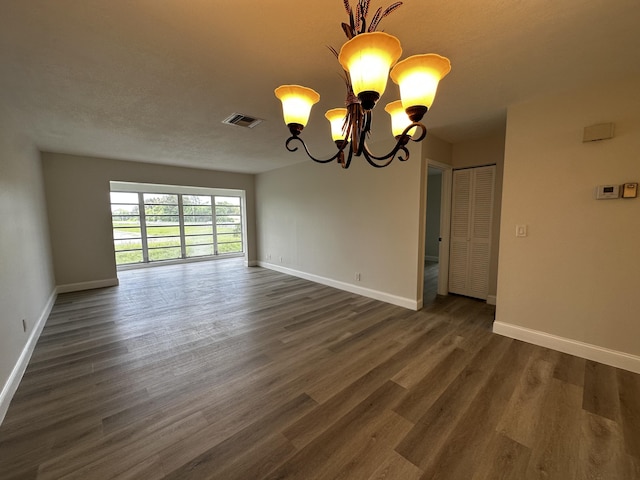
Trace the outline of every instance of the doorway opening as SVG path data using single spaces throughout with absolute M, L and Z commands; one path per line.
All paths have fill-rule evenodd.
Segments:
M 449 245 L 450 223 L 452 166 L 442 163 L 428 160 L 426 188 L 425 232 L 424 265 L 424 271 L 422 289 L 423 307 L 433 303 L 437 295 L 448 295 L 449 255 Z

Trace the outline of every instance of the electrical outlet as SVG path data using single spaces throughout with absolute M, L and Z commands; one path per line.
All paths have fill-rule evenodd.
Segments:
M 528 231 L 528 229 L 527 225 L 516 225 L 516 237 L 527 237 Z
M 22 319 L 22 324 L 23 330 L 26 334 L 27 330 L 27 324 L 25 319 Z
M 280 257 L 280 263 L 284 262 L 283 261 L 283 257 L 281 255 Z
M 271 253 L 267 254 L 267 259 L 270 260 L 271 260 L 271 254 L 269 254 Z
M 355 275 L 355 280 L 357 281 L 361 281 L 361 274 L 360 272 L 356 272 Z

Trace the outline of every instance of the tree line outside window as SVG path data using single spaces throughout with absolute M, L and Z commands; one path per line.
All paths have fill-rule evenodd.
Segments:
M 116 265 L 123 265 L 219 255 L 243 253 L 241 196 L 234 196 L 171 194 L 111 191 L 111 206 Z

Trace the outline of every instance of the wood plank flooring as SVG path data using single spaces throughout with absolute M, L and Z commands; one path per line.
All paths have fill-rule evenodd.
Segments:
M 439 263 L 432 261 L 425 261 L 424 270 L 423 297 L 423 304 L 427 305 L 435 301 L 437 294 L 439 267 Z
M 640 478 L 640 376 L 635 374 L 492 334 L 493 308 L 480 301 L 456 296 L 438 297 L 422 311 L 415 312 L 264 269 L 244 267 L 241 260 L 233 259 L 119 272 L 119 287 L 60 295 L 38 343 L 26 373 L 0 429 L 0 477 L 4 479 L 324 479 L 375 480 L 466 479 L 597 479 L 624 480 Z

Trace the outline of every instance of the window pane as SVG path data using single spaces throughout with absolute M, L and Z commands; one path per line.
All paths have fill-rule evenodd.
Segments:
M 149 248 L 168 247 L 172 247 L 177 246 L 178 248 L 181 244 L 181 240 L 179 236 L 177 237 L 148 237 L 147 242 Z
M 131 227 L 127 228 L 123 227 L 114 228 L 113 233 L 114 239 L 137 238 L 141 238 L 140 231 L 140 227 Z
M 116 251 L 127 250 L 138 250 L 142 249 L 142 244 L 141 239 L 114 239 L 114 246 Z
M 110 192 L 111 203 L 137 204 L 139 200 L 138 193 L 120 192 Z
M 217 241 L 219 244 L 222 243 L 238 242 L 241 241 L 241 236 L 238 234 L 218 234 L 217 237 Z
M 147 237 L 170 236 L 180 236 L 180 231 L 179 226 L 147 226 Z
M 175 205 L 179 204 L 178 203 L 178 196 L 171 194 L 157 194 L 144 194 L 144 203 L 147 204 Z
M 208 215 L 210 218 L 212 211 L 212 206 L 183 206 L 183 211 L 184 215 Z
M 183 205 L 211 205 L 211 197 L 209 196 L 185 195 L 183 195 Z
M 139 215 L 139 208 L 138 204 L 111 204 L 111 211 L 113 216 L 122 215 L 126 216 L 131 215 Z
M 145 204 L 145 214 L 147 217 L 169 215 L 176 216 L 179 214 L 177 205 L 151 205 Z
M 114 227 L 127 227 L 133 226 L 138 227 L 140 224 L 140 216 L 112 216 L 112 222 Z
M 115 254 L 116 258 L 116 264 L 121 265 L 135 263 L 139 263 L 143 262 L 143 256 L 141 251 L 131 251 L 129 252 L 118 252 Z
M 241 217 L 239 216 L 225 215 L 223 216 L 217 216 L 216 219 L 216 223 L 219 224 L 240 224 L 241 222 Z
M 147 225 L 152 226 L 165 226 L 163 225 L 172 226 L 179 226 L 179 216 L 163 215 L 152 215 L 145 218 Z
M 193 257 L 210 255 L 214 255 L 213 245 L 201 245 L 197 246 L 186 246 L 186 253 L 187 257 Z
M 213 242 L 213 235 L 197 235 L 195 236 L 187 236 L 185 237 L 186 245 L 212 244 Z
M 239 243 L 231 243 L 219 244 L 218 247 L 218 253 L 222 254 L 227 253 L 241 253 L 242 251 L 242 243 L 237 242 Z
M 208 216 L 184 216 L 184 220 L 185 224 L 207 224 L 211 225 L 212 223 L 212 219 L 211 215 L 206 215 Z
M 148 252 L 149 257 L 149 261 L 155 261 L 173 259 L 177 259 L 181 258 L 181 248 L 169 248 L 149 249 Z
M 242 230 L 241 225 L 237 224 L 227 224 L 225 225 L 218 225 L 217 224 L 216 229 L 218 233 L 241 233 Z
M 220 196 L 216 196 L 215 199 L 215 204 L 218 205 L 232 205 L 239 206 L 240 204 L 240 197 L 232 197 Z
M 241 211 L 240 207 L 232 206 L 222 206 L 218 205 L 214 208 L 216 208 L 216 215 L 240 215 Z
M 185 235 L 196 235 L 213 234 L 213 229 L 212 225 L 203 225 L 193 226 L 185 225 Z

